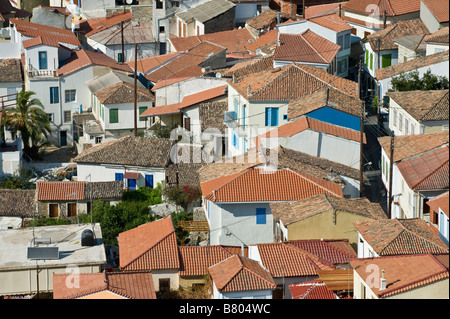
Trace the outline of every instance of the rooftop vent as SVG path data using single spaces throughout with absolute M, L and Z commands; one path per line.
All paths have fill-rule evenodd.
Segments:
M 87 229 L 83 231 L 81 235 L 81 245 L 84 246 L 94 246 L 95 242 L 95 240 L 94 235 L 92 230 Z

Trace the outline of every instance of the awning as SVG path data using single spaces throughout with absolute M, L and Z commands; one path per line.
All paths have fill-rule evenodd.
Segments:
M 139 177 L 140 173 L 136 172 L 125 172 L 124 177 L 126 179 L 133 179 L 137 180 Z

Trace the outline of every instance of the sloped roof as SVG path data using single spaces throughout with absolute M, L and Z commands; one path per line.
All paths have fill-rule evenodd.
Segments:
M 425 221 L 419 218 L 411 219 L 382 219 L 370 221 L 357 221 L 353 223 L 361 235 L 366 241 L 375 251 L 379 256 L 412 254 L 435 253 L 444 253 L 448 252 L 448 248 L 431 230 Z
M 288 285 L 291 292 L 292 299 L 339 299 L 334 292 L 329 290 L 328 289 L 325 284 L 322 280 L 315 280 L 294 284 Z
M 446 147 L 442 147 L 401 162 L 397 164 L 397 167 L 410 189 L 415 190 L 426 190 L 449 189 L 449 148 L 447 145 Z
M 367 198 L 355 198 L 353 199 L 341 198 L 327 194 L 319 194 L 299 201 L 279 202 L 270 203 L 271 211 L 275 218 L 281 220 L 286 226 L 312 217 L 332 210 L 353 214 L 367 218 L 374 219 L 387 219 L 386 215 L 378 203 L 371 203 Z
M 202 276 L 207 274 L 208 268 L 232 256 L 233 255 L 222 246 L 218 245 L 213 246 L 179 246 L 180 258 L 180 267 L 179 276 Z
M 426 203 L 433 211 L 438 212 L 439 212 L 439 208 L 440 209 L 445 213 L 448 218 L 449 216 L 449 191 L 447 191 L 440 195 L 436 196 L 432 198 L 427 202 Z
M 273 29 L 261 35 L 256 39 L 249 44 L 247 44 L 245 48 L 250 52 L 254 53 L 258 50 L 267 55 L 269 55 L 273 54 L 277 44 L 277 37 L 278 37 L 276 29 Z
M 122 182 L 118 182 L 114 181 L 110 182 L 82 182 L 60 181 L 51 181 L 47 182 L 36 182 L 36 195 L 38 201 L 66 201 L 82 200 L 105 199 L 121 199 L 123 195 L 123 187 Z
M 267 56 L 265 57 L 260 57 L 252 59 L 242 62 L 236 64 L 229 69 L 225 72 L 223 74 L 224 77 L 235 77 L 235 81 L 238 81 L 243 78 L 251 74 L 271 70 L 273 67 L 273 56 Z
M 388 92 L 387 95 L 393 100 L 410 115 L 419 122 L 428 121 L 438 121 L 449 120 L 449 89 L 445 90 L 437 90 L 423 91 L 419 90 L 415 91 Z
M 302 64 L 292 63 L 288 65 L 263 72 L 250 74 L 246 77 L 235 83 L 229 81 L 228 83 L 240 93 L 246 99 L 252 101 L 267 101 L 292 100 L 327 87 L 333 88 L 352 96 L 357 96 L 357 83 L 328 73 L 325 69 Z
M 16 59 L 10 58 L 12 59 L 0 59 L 0 83 L 3 82 L 21 82 L 23 81 L 22 70 L 21 61 L 20 59 Z
M 279 37 L 280 42 L 280 46 L 277 46 L 274 51 L 274 60 L 283 61 L 287 61 L 309 63 L 330 64 L 338 53 L 340 46 L 324 38 L 309 29 L 298 35 L 281 33 Z
M 371 46 L 373 51 L 378 51 L 378 41 L 380 41 L 379 50 L 394 50 L 398 48 L 395 42 L 396 39 L 408 36 L 415 35 L 420 35 L 424 36 L 430 33 L 427 28 L 420 18 L 417 19 L 407 20 L 402 20 L 395 23 L 390 24 L 385 28 L 379 31 L 375 32 L 371 34 L 366 37 L 369 42 Z
M 449 131 L 437 131 L 439 132 L 434 132 L 415 135 L 394 136 L 394 163 L 423 153 L 443 146 L 449 143 Z M 379 137 L 378 140 L 382 148 L 390 160 L 390 151 L 391 137 L 386 136 L 384 137 Z
M 206 22 L 236 6 L 236 5 L 229 1 L 225 0 L 211 0 L 190 8 L 183 12 L 177 13 L 176 16 L 188 23 L 194 19 L 202 23 Z
M 144 224 L 124 232 L 119 233 L 118 240 L 119 244 L 120 266 L 121 270 L 146 270 L 169 269 L 180 269 L 180 263 L 177 242 L 175 232 L 172 221 L 171 216 L 169 216 L 158 220 Z
M 84 33 L 84 35 L 88 37 L 103 31 L 127 21 L 131 20 L 132 16 L 131 10 L 126 12 L 121 13 L 108 17 L 102 17 L 87 19 L 81 21 L 79 27 L 80 32 Z
M 59 76 L 64 76 L 84 68 L 93 65 L 109 67 L 111 69 L 130 73 L 134 72 L 126 64 L 122 64 L 107 56 L 101 52 L 97 52 L 81 49 L 72 51 L 72 56 L 66 60 L 64 65 L 59 68 L 57 72 Z
M 432 13 L 435 16 L 439 23 L 442 23 L 449 22 L 449 2 L 445 0 L 421 0 L 427 7 Z
M 445 62 L 449 60 L 449 51 L 445 51 L 443 52 L 436 53 L 426 56 L 421 56 L 406 62 L 393 65 L 383 68 L 376 70 L 376 79 L 381 80 L 393 77 L 406 72 L 414 71 L 418 69 Z
M 10 189 L 0 189 L 0 216 L 8 216 L 27 217 L 31 217 L 35 215 L 36 209 L 35 197 L 36 191 L 34 190 Z
M 381 271 L 385 269 L 386 289 L 382 290 L 374 286 L 370 289 L 380 298 L 386 297 L 421 287 L 444 279 L 449 277 L 448 269 L 436 258 L 430 254 L 424 254 L 422 255 L 383 256 L 382 257 L 358 259 L 350 262 L 353 268 L 364 281 L 373 280 L 373 275 L 381 277 Z M 367 265 L 377 266 L 378 272 L 367 271 Z M 445 255 L 448 263 L 448 254 Z
M 79 285 L 68 287 L 66 283 L 71 274 L 53 274 L 53 299 L 71 299 L 82 298 L 95 293 L 103 291 L 109 291 L 124 298 L 131 299 L 156 299 L 156 295 L 152 275 L 150 271 L 142 272 L 116 272 L 110 273 L 106 272 L 100 273 L 83 273 L 79 274 Z
M 399 0 L 350 0 L 350 1 L 343 3 L 342 7 L 346 10 L 355 12 L 366 15 L 370 15 L 375 5 L 378 10 L 377 14 L 381 17 L 386 9 L 386 16 L 396 16 L 420 11 L 420 4 L 421 0 L 413 0 L 409 1 Z
M 138 137 L 130 136 L 126 136 L 119 139 L 103 143 L 99 145 L 85 150 L 76 157 L 73 162 L 80 163 L 117 164 L 124 165 L 128 165 L 148 167 L 156 167 L 165 168 L 169 161 L 170 151 L 173 144 L 173 141 L 167 139 Z
M 434 43 L 449 44 L 449 27 L 444 27 L 431 34 L 430 34 L 425 37 L 424 41 L 430 43 Z
M 352 27 L 347 23 L 337 14 L 333 12 L 332 12 L 330 13 L 329 13 L 314 17 L 307 19 L 309 21 L 319 25 L 323 27 L 327 28 L 336 32 L 340 32 L 352 29 Z
M 263 168 L 250 168 L 232 175 L 220 177 L 200 184 L 203 196 L 208 200 L 215 202 L 264 202 L 281 201 L 298 200 L 316 195 L 322 193 L 327 193 L 342 197 L 342 189 L 340 185 L 335 183 L 323 180 L 306 174 L 293 171 L 289 169 L 278 169 L 275 171 L 266 172 Z
M 227 259 L 213 266 L 209 267 L 209 272 L 212 279 L 217 288 L 221 292 L 248 291 L 251 290 L 272 290 L 276 288 L 276 285 L 270 273 L 257 262 L 248 258 L 237 255 L 233 255 Z
M 250 18 L 246 20 L 246 25 L 255 29 L 260 30 L 269 28 L 273 28 L 277 23 L 278 15 L 278 11 L 273 10 L 269 8 L 269 9 L 266 10 L 255 16 Z M 280 13 L 281 22 L 283 22 L 290 18 L 290 15 L 287 14 L 283 12 Z
M 310 240 L 294 240 L 288 241 L 289 244 L 295 246 L 316 256 L 322 260 L 326 261 L 332 265 L 347 264 L 351 260 L 357 258 L 357 253 L 350 244 L 348 239 L 322 239 L 318 240 L 312 239 Z
M 248 30 L 244 28 L 240 29 L 237 29 L 217 32 L 200 35 L 184 37 L 171 37 L 169 40 L 174 48 L 178 52 L 186 51 L 203 42 L 209 42 L 225 47 L 227 54 L 236 53 L 247 53 L 245 48 L 254 38 Z
M 25 36 L 33 38 L 40 38 L 40 43 L 50 46 L 58 47 L 62 44 L 66 44 L 78 47 L 81 47 L 81 44 L 77 37 L 71 30 L 67 30 L 59 28 L 49 26 L 37 24 L 22 20 L 13 18 L 14 19 L 10 19 L 10 23 L 14 24 L 18 32 Z

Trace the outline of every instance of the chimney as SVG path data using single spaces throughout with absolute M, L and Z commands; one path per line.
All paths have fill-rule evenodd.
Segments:
M 381 291 L 386 289 L 386 282 L 385 275 L 385 271 L 383 268 L 381 272 L 380 286 L 379 290 Z
M 251 94 L 251 88 L 249 85 L 247 88 L 247 96 L 250 96 Z
M 280 24 L 281 20 L 281 12 L 277 12 L 277 24 Z
M 342 6 L 343 5 L 339 4 L 339 12 L 338 10 L 339 14 L 339 17 L 342 17 Z

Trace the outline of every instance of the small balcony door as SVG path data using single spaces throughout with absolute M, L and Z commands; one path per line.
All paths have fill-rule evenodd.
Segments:
M 48 68 L 47 52 L 45 51 L 41 51 L 38 53 L 39 57 L 39 69 L 42 70 L 47 70 Z

